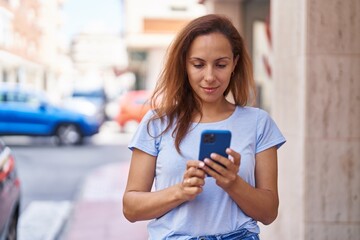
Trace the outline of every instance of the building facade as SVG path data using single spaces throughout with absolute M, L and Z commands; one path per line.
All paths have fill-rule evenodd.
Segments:
M 129 55 L 129 67 L 131 71 L 135 72 L 136 76 L 136 84 L 135 88 L 140 89 L 151 89 L 154 87 L 162 67 L 163 58 L 169 45 L 173 39 L 178 30 L 192 19 L 205 13 L 205 8 L 195 0 L 157 0 L 153 1 L 141 0 L 124 0 L 124 35 Z
M 55 87 L 56 83 L 61 73 L 59 67 L 63 58 L 61 44 L 61 38 L 59 38 L 59 34 L 61 27 L 61 14 L 62 0 L 0 0 L 0 82 L 8 82 L 25 84 L 39 89 L 50 90 Z
M 72 77 L 71 88 L 68 90 L 77 89 L 96 89 L 103 88 L 108 95 L 115 95 L 122 91 L 126 91 L 133 84 L 131 78 L 121 79 L 124 77 L 128 67 L 128 55 L 124 41 L 120 34 L 106 31 L 104 28 L 97 28 L 90 27 L 75 35 L 71 42 L 69 53 L 73 64 L 74 70 Z

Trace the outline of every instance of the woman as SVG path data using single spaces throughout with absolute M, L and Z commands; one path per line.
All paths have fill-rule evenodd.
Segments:
M 132 157 L 127 186 L 123 198 L 123 210 L 125 216 L 130 222 L 153 219 L 148 225 L 149 239 L 258 239 L 259 229 L 257 221 L 268 224 L 274 221 L 277 215 L 279 203 L 277 185 L 277 149 L 286 141 L 276 125 L 266 112 L 257 108 L 248 107 L 249 101 L 255 97 L 255 85 L 252 73 L 252 66 L 242 38 L 231 22 L 224 16 L 212 14 L 194 19 L 178 34 L 168 51 L 167 60 L 151 100 L 153 108 L 143 119 L 129 146 L 132 151 Z M 210 159 L 198 160 L 200 137 L 201 132 L 207 129 L 230 130 L 232 134 L 231 146 L 226 151 L 228 158 L 213 153 Z

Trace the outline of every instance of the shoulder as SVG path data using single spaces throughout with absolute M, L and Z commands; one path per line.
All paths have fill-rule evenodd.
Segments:
M 169 121 L 167 116 L 161 117 L 159 115 L 156 110 L 150 109 L 152 110 L 148 110 L 148 111 L 144 116 L 142 120 L 142 124 L 147 126 L 154 131 L 158 133 L 163 132 L 166 128 Z
M 246 107 L 237 106 L 236 110 L 238 114 L 244 115 L 251 116 L 258 118 L 260 117 L 261 118 L 265 117 L 265 118 L 269 116 L 268 112 L 260 108 L 256 107 L 244 106 Z
M 157 113 L 156 110 L 151 109 L 146 112 L 146 113 L 143 117 L 142 121 L 147 123 L 150 122 L 152 123 L 150 124 L 155 124 L 155 125 L 159 124 L 160 120 L 160 118 L 159 118 Z
M 143 118 L 145 120 L 149 120 L 153 118 L 155 115 L 156 117 L 156 111 L 152 109 L 151 109 L 147 111 Z
M 260 108 L 256 107 L 251 107 L 247 106 L 243 107 L 238 106 L 235 113 L 235 117 L 233 120 L 237 122 L 242 122 L 242 123 L 247 125 L 248 126 L 260 127 L 267 124 L 267 123 L 272 121 L 272 120 L 268 112 Z

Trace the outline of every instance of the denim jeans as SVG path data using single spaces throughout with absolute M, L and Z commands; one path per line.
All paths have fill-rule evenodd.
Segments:
M 195 237 L 188 239 L 191 240 L 259 240 L 259 237 L 257 233 L 255 233 L 251 232 L 246 229 L 240 229 L 233 232 L 228 233 L 224 234 L 208 235 Z

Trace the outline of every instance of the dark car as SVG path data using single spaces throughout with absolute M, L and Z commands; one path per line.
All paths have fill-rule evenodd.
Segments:
M 20 182 L 16 170 L 15 160 L 10 148 L 4 144 L 4 142 L 0 140 L 0 240 L 17 240 L 17 228 L 20 211 L 20 200 L 21 196 L 20 191 Z
M 44 93 L 26 89 L 18 85 L 12 86 L 0 85 L 0 135 L 14 135 L 37 136 L 55 136 L 58 144 L 63 145 L 73 145 L 83 143 L 83 138 L 95 135 L 99 130 L 101 124 L 99 120 L 94 117 L 90 116 L 55 105 L 48 101 Z

